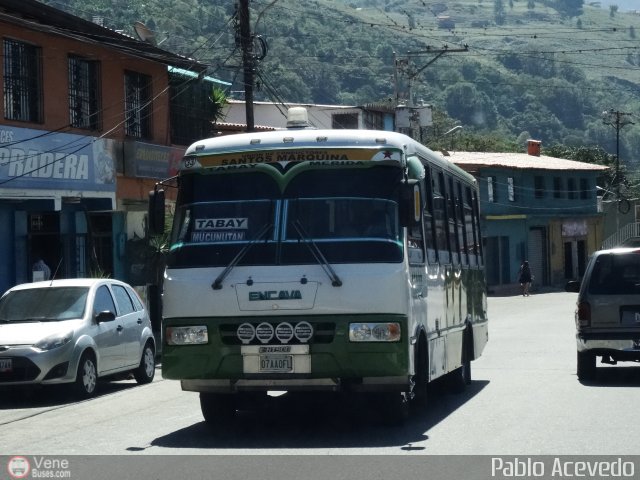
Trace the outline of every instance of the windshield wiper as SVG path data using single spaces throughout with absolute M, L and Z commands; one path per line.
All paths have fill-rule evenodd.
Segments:
M 318 246 L 306 232 L 297 218 L 293 223 L 295 229 L 299 236 L 307 246 L 315 259 L 320 265 L 328 276 L 332 282 L 332 286 L 337 287 L 342 286 L 342 282 L 322 253 Z
M 217 290 L 222 288 L 222 282 L 230 272 L 242 259 L 251 248 L 254 245 L 262 239 L 273 226 L 271 223 L 267 223 L 262 227 L 257 236 L 243 247 L 236 255 L 229 264 L 218 276 L 212 284 L 212 289 Z

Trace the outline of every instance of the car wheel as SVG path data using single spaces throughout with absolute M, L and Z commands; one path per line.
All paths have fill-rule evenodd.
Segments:
M 138 384 L 143 384 L 151 383 L 155 374 L 155 353 L 150 341 L 144 347 L 139 366 L 134 371 L 134 377 Z
M 211 427 L 223 427 L 232 422 L 236 414 L 236 395 L 232 394 L 226 394 L 204 393 L 200 393 L 200 402 L 202 414 L 207 425 Z
M 596 356 L 589 352 L 577 352 L 577 375 L 579 380 L 584 380 L 586 381 L 595 379 L 596 369 Z
M 96 363 L 95 358 L 90 352 L 85 352 L 81 357 L 78 367 L 76 378 L 74 385 L 76 394 L 81 398 L 89 398 L 95 395 L 97 387 L 97 380 L 98 380 Z

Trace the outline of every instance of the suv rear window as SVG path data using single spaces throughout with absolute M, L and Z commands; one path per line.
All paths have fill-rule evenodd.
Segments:
M 640 254 L 636 252 L 621 254 L 605 254 L 598 256 L 595 262 L 588 288 L 590 294 L 610 295 L 623 294 L 640 294 Z

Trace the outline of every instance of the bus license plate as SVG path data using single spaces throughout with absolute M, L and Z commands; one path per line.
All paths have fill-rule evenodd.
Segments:
M 287 373 L 293 372 L 293 355 L 260 355 L 260 372 L 264 372 Z
M 0 372 L 8 372 L 12 371 L 12 359 L 10 358 L 0 358 Z

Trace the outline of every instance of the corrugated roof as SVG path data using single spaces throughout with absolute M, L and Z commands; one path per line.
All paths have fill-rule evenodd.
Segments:
M 604 171 L 610 168 L 602 165 L 581 162 L 541 155 L 536 156 L 525 153 L 474 152 L 457 152 L 437 152 L 442 156 L 453 163 L 468 171 L 494 167 L 526 170 L 530 169 L 543 170 L 600 171 Z

